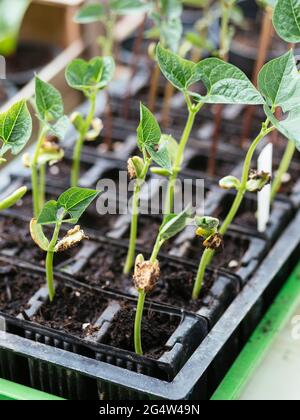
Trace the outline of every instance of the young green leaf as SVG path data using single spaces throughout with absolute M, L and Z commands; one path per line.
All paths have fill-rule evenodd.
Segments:
M 91 3 L 82 7 L 76 14 L 74 18 L 74 22 L 81 24 L 86 24 L 101 21 L 105 16 L 105 10 L 104 6 L 98 3 Z
M 186 227 L 190 217 L 191 213 L 189 209 L 186 209 L 176 216 L 176 214 L 172 214 L 166 217 L 165 220 L 160 229 L 159 236 L 162 241 L 166 241 L 177 235 L 179 233 Z
M 97 198 L 101 191 L 97 191 L 89 189 L 73 187 L 61 194 L 57 201 L 53 200 L 46 203 L 38 218 L 37 223 L 42 225 L 51 224 L 55 224 L 60 221 L 66 223 L 76 224 L 81 216 L 94 199 Z M 66 219 L 63 217 L 68 215 L 71 217 Z
M 41 120 L 47 122 L 52 122 L 57 120 L 64 115 L 64 109 L 62 97 L 59 91 L 50 84 L 45 82 L 37 76 L 35 78 L 35 99 L 36 109 Z
M 63 208 L 72 218 L 66 220 L 66 222 L 76 224 L 81 216 L 87 208 L 99 195 L 101 191 L 97 191 L 89 189 L 73 187 L 68 190 L 61 195 L 58 199 L 57 203 L 59 208 Z
M 0 115 L 0 139 L 3 143 L 0 153 L 1 158 L 8 150 L 11 150 L 13 154 L 17 154 L 23 149 L 30 138 L 32 130 L 32 119 L 27 107 L 26 101 L 22 100 L 15 104 L 7 111 L 1 114 Z
M 255 105 L 264 104 L 264 101 L 261 95 L 243 72 L 236 67 L 217 58 L 209 58 L 203 60 L 194 67 L 194 80 L 201 80 L 204 84 L 207 90 L 206 96 L 194 95 L 194 98 L 198 96 L 201 102 L 207 103 L 230 104 L 242 104 Z
M 71 62 L 68 66 L 66 70 L 66 79 L 69 86 L 77 90 L 83 91 L 84 93 L 89 94 L 92 92 L 96 92 L 100 90 L 105 88 L 112 79 L 114 74 L 115 68 L 115 63 L 112 57 L 96 57 L 88 62 L 82 59 L 76 59 Z
M 70 124 L 69 119 L 67 116 L 62 116 L 62 117 L 58 119 L 56 123 L 52 125 L 48 125 L 49 131 L 50 133 L 61 140 L 63 140 L 65 136 Z
M 273 23 L 276 31 L 279 36 L 284 40 L 289 43 L 296 43 L 300 42 L 300 4 L 299 0 L 277 0 L 274 11 L 273 18 Z
M 172 165 L 169 154 L 168 150 L 165 144 L 161 144 L 163 145 L 159 145 L 158 150 L 152 147 L 147 147 L 147 150 L 151 157 L 154 162 L 162 168 L 168 171 L 170 175 L 172 170 Z
M 295 58 L 292 51 L 289 52 L 280 57 L 275 59 L 264 65 L 259 74 L 258 81 L 258 85 L 260 90 L 266 99 L 268 105 L 274 109 L 280 106 L 285 113 L 299 104 L 300 92 L 300 76 L 297 70 Z
M 182 58 L 178 55 L 164 48 L 160 44 L 157 46 L 156 53 L 158 63 L 162 72 L 168 81 L 174 85 L 177 89 L 184 92 L 188 90 L 189 87 L 200 80 L 199 75 L 195 71 L 196 65 L 192 61 L 186 60 Z
M 300 133 L 299 129 L 300 123 L 300 106 L 293 108 L 289 113 L 286 119 L 280 121 L 276 118 L 271 110 L 265 105 L 264 110 L 267 116 L 278 131 L 286 137 L 289 141 L 293 141 L 295 144 L 297 149 L 300 151 Z
M 37 223 L 41 225 L 56 224 L 58 220 L 58 213 L 59 209 L 57 201 L 53 200 L 51 200 L 45 204 L 38 218 Z
M 140 106 L 140 123 L 137 129 L 137 139 L 138 145 L 141 151 L 143 151 L 148 148 L 153 148 L 160 143 L 161 135 L 161 131 L 158 123 L 155 117 L 149 109 L 141 103 Z

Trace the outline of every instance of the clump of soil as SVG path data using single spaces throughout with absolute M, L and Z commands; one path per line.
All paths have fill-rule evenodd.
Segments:
M 180 318 L 176 317 L 172 317 L 168 315 L 159 313 L 149 310 L 145 310 L 144 313 L 142 325 L 142 338 L 143 350 L 146 356 L 151 357 L 155 359 L 159 359 L 165 351 L 165 345 L 180 323 Z M 107 333 L 104 340 L 105 344 L 128 351 L 134 352 L 134 331 L 135 309 L 129 306 L 124 305 L 122 309 L 115 317 L 110 328 Z
M 38 312 L 31 320 L 37 323 L 66 333 L 74 335 L 79 338 L 83 338 L 95 331 L 93 328 L 84 328 L 88 323 L 92 326 L 98 319 L 106 307 L 108 303 L 105 299 L 98 295 L 80 288 L 75 289 L 58 285 L 53 303 L 45 303 Z
M 7 264 L 1 261 L 0 266 L 0 311 L 12 315 L 17 315 L 28 308 L 28 303 L 30 299 L 44 282 L 44 279 L 40 276 Z

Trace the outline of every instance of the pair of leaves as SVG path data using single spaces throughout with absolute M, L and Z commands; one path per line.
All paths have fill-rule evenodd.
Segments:
M 26 101 L 23 100 L 13 105 L 9 110 L 1 114 L 0 115 L 0 139 L 3 143 L 0 152 L 0 157 L 2 157 L 6 152 L 10 150 L 15 155 L 19 153 L 25 146 L 30 138 L 32 130 L 32 119 L 27 107 Z
M 296 43 L 300 42 L 300 2 L 297 0 L 278 0 L 275 6 L 273 17 L 273 22 L 275 29 L 277 33 L 281 38 L 287 42 L 292 43 Z
M 159 234 L 160 240 L 164 242 L 170 239 L 175 236 L 183 230 L 187 225 L 190 220 L 191 214 L 191 212 L 189 208 L 187 208 L 179 214 L 171 214 L 167 216 L 166 217 L 163 223 L 160 228 Z
M 83 188 L 73 187 L 66 191 L 59 197 L 57 201 L 53 200 L 46 203 L 38 218 L 37 223 L 41 225 L 47 225 L 54 224 L 61 222 L 75 224 L 77 223 L 79 219 L 90 204 L 99 196 L 100 192 L 98 191 Z M 65 219 L 65 217 L 67 214 L 69 217 Z
M 67 82 L 71 88 L 84 92 L 88 96 L 105 88 L 112 79 L 115 71 L 115 63 L 113 57 L 96 57 L 89 61 L 86 61 L 82 59 L 75 59 L 68 65 L 65 74 Z
M 178 146 L 175 140 L 170 136 L 162 135 L 160 127 L 155 117 L 149 109 L 142 104 L 140 105 L 140 123 L 137 130 L 137 140 L 140 150 L 144 153 L 148 153 L 153 161 L 158 165 L 169 173 L 171 173 L 172 168 L 172 164 L 177 153 Z
M 158 45 L 157 50 L 157 59 L 162 72 L 167 79 L 179 90 L 192 96 L 196 99 L 204 103 L 241 104 L 257 105 L 265 103 L 263 98 L 243 72 L 236 67 L 217 58 L 211 58 L 205 59 L 196 64 L 191 61 L 184 59 Z M 207 90 L 207 94 L 203 96 L 189 91 L 189 88 L 194 84 L 201 81 Z
M 102 4 L 96 3 L 90 3 L 90 4 L 83 6 L 77 13 L 74 18 L 75 22 L 82 24 L 85 24 L 102 21 L 107 18 L 107 14 L 106 9 Z M 139 12 L 143 12 L 149 9 L 149 5 L 145 1 L 139 0 L 110 0 L 108 5 L 110 12 L 112 12 L 118 16 L 122 16 L 133 13 Z
M 37 76 L 35 78 L 35 105 L 37 113 L 39 118 L 48 128 L 50 133 L 62 140 L 64 138 L 69 125 L 69 120 L 64 114 L 64 109 L 63 100 L 61 95 L 59 91 L 50 84 L 45 82 Z

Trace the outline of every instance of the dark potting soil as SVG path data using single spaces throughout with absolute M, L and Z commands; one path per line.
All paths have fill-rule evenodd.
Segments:
M 249 247 L 249 240 L 245 238 L 228 235 L 224 236 L 224 247 L 218 250 L 215 255 L 213 261 L 213 266 L 219 268 L 229 269 L 235 272 L 242 266 L 242 261 L 243 257 L 246 253 Z M 200 258 L 203 253 L 205 249 L 203 245 L 203 239 L 199 238 L 195 238 L 187 251 L 186 258 L 199 262 Z
M 0 216 L 0 252 L 7 256 L 16 257 L 36 265 L 44 267 L 45 263 L 46 253 L 39 248 L 32 240 L 29 229 L 29 223 L 19 219 L 10 217 Z M 81 247 L 83 245 L 79 245 L 77 248 L 73 248 L 65 252 L 56 254 L 54 258 L 54 264 L 57 265 L 75 256 Z M 46 227 L 45 232 L 50 238 L 51 232 Z M 64 236 L 62 232 L 61 237 Z
M 44 279 L 40 276 L 31 273 L 26 270 L 25 271 L 0 261 L 0 311 L 12 315 L 17 315 L 28 308 L 28 303 L 30 299 L 43 283 Z
M 100 296 L 80 288 L 75 289 L 58 285 L 53 303 L 48 302 L 43 305 L 32 319 L 32 321 L 41 325 L 74 335 L 79 338 L 83 338 L 98 330 L 97 328 L 93 328 L 93 326 L 107 306 L 108 302 Z M 86 325 L 90 323 L 90 327 Z
M 70 178 L 71 174 L 72 164 L 71 160 L 64 159 L 56 164 L 52 165 L 52 166 L 47 168 L 47 179 L 53 181 L 57 182 L 59 185 L 63 185 L 67 187 L 71 186 L 70 185 Z M 86 171 L 90 169 L 91 165 L 90 164 L 83 161 L 81 161 L 80 170 L 80 176 L 82 176 Z
M 209 305 L 209 291 L 215 279 L 215 275 L 210 273 L 206 276 L 200 299 L 197 301 L 191 301 L 192 290 L 195 278 L 195 272 L 189 268 L 185 268 L 182 264 L 178 264 L 161 259 L 161 276 L 156 288 L 152 294 L 148 296 L 151 299 L 178 307 L 184 308 L 190 311 L 198 311 L 202 305 Z M 79 273 L 75 274 L 77 280 L 90 285 L 98 287 L 113 289 L 132 294 L 134 290 L 132 276 L 123 275 L 123 267 L 125 262 L 127 251 L 125 248 L 117 247 L 108 243 L 101 246 L 97 252 L 89 259 L 85 267 Z M 203 297 L 206 298 L 204 303 Z
M 138 223 L 138 229 L 137 246 L 151 251 L 155 243 L 162 221 L 159 217 L 151 216 L 144 216 L 140 215 Z M 171 246 L 172 242 L 170 239 L 165 245 L 162 249 L 165 253 Z M 129 240 L 130 234 L 130 225 L 127 231 L 125 235 L 124 234 L 124 239 Z
M 180 323 L 180 319 L 171 317 L 168 315 L 155 312 L 150 309 L 144 311 L 144 314 L 142 324 L 142 336 L 143 350 L 145 355 L 154 359 L 158 359 L 162 356 L 166 349 L 165 347 L 168 340 L 174 332 Z M 115 317 L 109 330 L 104 338 L 105 344 L 128 351 L 134 352 L 134 332 L 135 308 L 124 305 L 122 309 Z

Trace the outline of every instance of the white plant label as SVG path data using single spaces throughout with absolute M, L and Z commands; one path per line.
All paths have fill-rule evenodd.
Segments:
M 258 231 L 262 233 L 265 232 L 270 218 L 271 208 L 271 185 L 266 185 L 262 191 L 258 192 Z M 269 173 L 272 177 L 273 145 L 270 143 L 263 149 L 258 159 L 258 171 L 261 172 L 261 171 Z

